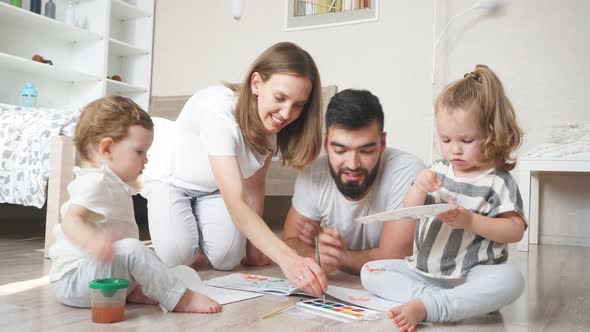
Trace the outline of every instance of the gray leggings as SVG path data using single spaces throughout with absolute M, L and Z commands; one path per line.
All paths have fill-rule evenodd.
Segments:
M 521 273 L 514 267 L 508 264 L 492 265 L 478 265 L 472 268 L 460 279 L 443 279 L 427 277 L 419 273 L 403 259 L 373 261 L 364 265 L 361 271 L 361 280 L 363 285 L 368 291 L 391 301 L 405 303 L 419 297 L 425 305 L 427 313 L 427 321 L 434 322 L 444 322 L 455 321 L 495 311 L 519 298 L 524 289 L 524 281 Z
M 159 301 L 161 306 L 169 311 L 173 310 L 187 289 L 182 283 L 160 260 L 156 255 L 137 239 L 127 238 L 114 243 L 115 252 L 112 262 L 108 264 L 101 264 L 93 257 L 88 256 L 82 259 L 78 268 L 67 273 L 56 281 L 51 283 L 58 301 L 69 306 L 80 307 L 90 307 L 90 295 L 89 282 L 95 279 L 104 278 L 123 278 L 130 281 L 130 287 L 126 290 L 129 295 L 138 285 L 142 285 L 142 292 L 152 299 Z

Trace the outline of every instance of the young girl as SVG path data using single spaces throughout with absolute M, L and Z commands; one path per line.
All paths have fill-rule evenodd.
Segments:
M 420 321 L 456 321 L 472 316 L 493 312 L 517 299 L 523 291 L 524 283 L 521 273 L 515 268 L 505 263 L 508 257 L 507 244 L 520 241 L 526 227 L 520 194 L 516 182 L 508 172 L 516 166 L 510 155 L 521 144 L 522 132 L 517 123 L 514 111 L 497 76 L 486 66 L 478 65 L 474 70 L 446 87 L 436 101 L 435 110 L 439 139 L 444 160 L 435 162 L 432 168 L 422 171 L 404 198 L 404 207 L 440 203 L 455 203 L 460 207 L 434 217 L 421 219 L 416 223 L 413 255 L 405 260 L 383 260 L 366 263 L 361 272 L 362 282 L 366 289 L 385 298 L 405 304 L 392 308 L 387 315 L 401 331 L 413 331 Z
M 130 184 L 141 174 L 147 160 L 146 153 L 153 141 L 153 123 L 149 115 L 130 99 L 118 96 L 111 96 L 94 101 L 85 107 L 76 129 L 75 144 L 82 160 L 90 164 L 91 168 L 75 169 L 75 180 L 67 187 L 71 197 L 61 208 L 63 222 L 55 227 L 56 242 L 48 251 L 53 263 L 49 277 L 58 300 L 64 304 L 76 307 L 90 307 L 89 281 L 99 278 L 122 278 L 130 280 L 127 301 L 135 303 L 159 304 L 168 311 L 213 313 L 221 311 L 221 305 L 206 296 L 187 289 L 157 257 L 138 240 L 138 230 L 133 212 L 132 197 L 135 192 Z

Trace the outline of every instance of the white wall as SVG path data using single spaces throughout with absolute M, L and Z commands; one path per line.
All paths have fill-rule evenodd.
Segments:
M 228 0 L 209 1 L 157 0 L 155 32 L 152 94 L 158 96 L 191 94 L 196 90 L 224 80 L 240 81 L 247 68 L 258 54 L 273 43 L 286 40 L 295 42 L 310 52 L 318 64 L 324 85 L 334 84 L 341 88 L 364 88 L 370 90 L 380 98 L 385 110 L 389 145 L 413 152 L 429 163 L 431 155 L 431 129 L 432 95 L 431 76 L 433 1 L 402 1 L 380 0 L 379 22 L 291 32 L 284 32 L 285 0 L 247 0 L 243 18 L 238 22 L 232 18 Z M 517 1 L 499 0 L 500 8 L 491 13 L 483 11 L 473 12 L 457 20 L 450 28 L 438 48 L 436 93 L 448 82 L 461 77 L 478 63 L 487 64 L 498 73 L 517 111 L 518 117 L 526 132 L 525 141 L 521 152 L 545 141 L 552 124 L 565 121 L 590 121 L 587 99 L 590 73 L 590 46 L 588 40 L 590 29 L 590 3 L 586 0 L 523 0 Z M 563 175 L 542 176 L 541 235 L 563 222 L 568 222 L 567 227 L 559 228 L 561 236 L 590 236 L 589 177 L 585 175 L 569 175 L 561 181 Z M 472 0 L 438 0 L 438 32 L 453 15 L 471 7 Z M 577 207 L 576 213 L 571 213 L 571 206 Z

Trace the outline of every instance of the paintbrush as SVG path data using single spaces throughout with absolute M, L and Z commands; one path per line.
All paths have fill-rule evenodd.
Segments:
M 318 234 L 315 238 L 315 250 L 316 258 L 317 262 L 321 269 L 320 253 L 319 248 L 319 232 Z M 325 295 L 325 294 L 326 293 L 322 293 L 322 297 L 325 305 L 326 300 Z M 320 224 L 320 228 L 323 229 L 323 221 L 321 221 Z
M 292 303 L 285 306 L 279 308 L 262 316 L 261 319 L 264 319 L 272 317 L 279 314 L 285 310 L 286 310 L 296 305 L 293 303 Z

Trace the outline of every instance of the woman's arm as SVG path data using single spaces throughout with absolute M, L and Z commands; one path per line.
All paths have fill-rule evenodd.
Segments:
M 114 253 L 113 248 L 113 239 L 111 233 L 101 231 L 89 222 L 90 217 L 93 212 L 79 205 L 73 204 L 67 210 L 62 223 L 62 229 L 64 233 L 72 242 L 96 257 L 104 263 L 110 262 Z
M 212 171 L 226 206 L 233 222 L 252 244 L 268 257 L 279 265 L 287 278 L 297 286 L 312 294 L 319 296 L 327 287 L 327 283 L 325 275 L 319 266 L 310 258 L 303 258 L 298 255 L 274 234 L 252 207 L 248 204 L 244 188 L 244 180 L 236 156 L 209 156 Z
M 265 162 L 264 166 L 260 169 L 252 176 L 249 178 L 244 180 L 244 186 L 251 208 L 257 213 L 259 217 L 263 217 L 265 193 L 266 178 L 272 157 L 269 155 Z M 268 257 L 255 247 L 250 240 L 247 240 L 246 256 L 242 263 L 253 266 L 258 266 L 267 265 L 269 261 Z

